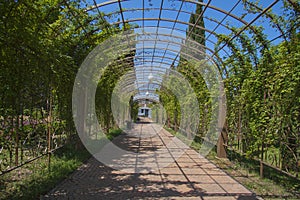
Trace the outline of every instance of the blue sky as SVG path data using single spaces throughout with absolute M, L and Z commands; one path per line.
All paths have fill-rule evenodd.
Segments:
M 210 5 L 214 6 L 227 11 L 231 9 L 235 4 L 238 0 L 212 0 Z M 137 9 L 142 8 L 143 4 L 143 0 L 131 0 L 127 1 L 121 1 L 122 8 L 126 10 L 133 9 Z M 265 29 L 265 33 L 267 33 L 270 39 L 275 38 L 276 36 L 276 29 L 272 29 L 269 25 L 268 21 L 263 22 L 262 20 L 258 20 L 254 25 L 262 25 Z M 205 17 L 213 18 L 215 19 L 220 20 L 226 15 L 222 13 L 217 12 L 212 9 L 208 8 L 205 13 Z M 160 8 L 162 2 L 158 0 L 144 0 L 144 6 L 146 9 Z M 124 12 L 124 19 L 139 18 L 143 18 L 143 12 L 140 10 L 135 10 L 137 11 Z M 181 5 L 181 1 L 175 0 L 164 0 L 163 8 L 174 8 L 178 9 Z M 108 5 L 99 8 L 102 12 L 107 13 L 118 11 L 119 7 L 118 2 L 113 4 Z M 149 18 L 155 18 L 159 16 L 159 9 L 155 10 L 146 10 L 144 13 L 144 17 Z M 163 11 L 161 17 L 162 18 L 168 18 L 175 19 L 177 12 L 171 11 Z M 182 7 L 182 11 L 195 11 L 195 5 L 189 2 L 185 2 Z M 241 3 L 231 12 L 235 15 L 239 17 L 244 13 L 243 9 L 243 5 Z M 279 1 L 272 9 L 276 14 L 282 15 L 282 1 Z M 237 21 L 229 17 L 225 21 L 235 26 L 239 26 L 242 24 Z M 209 29 L 213 30 L 216 24 L 205 19 L 205 26 Z M 260 4 L 264 8 L 271 4 L 274 0 L 261 0 Z M 179 17 L 178 20 L 188 21 L 189 15 L 182 12 Z M 250 21 L 257 15 L 251 14 L 247 14 L 244 18 L 245 21 Z M 158 23 L 155 21 L 145 22 L 145 25 L 155 26 Z M 161 22 L 160 26 L 161 25 L 170 25 L 175 23 L 167 22 Z M 108 20 L 113 22 L 122 16 L 115 16 L 116 17 Z M 101 0 L 96 0 L 97 3 L 103 3 L 109 1 Z M 92 5 L 94 4 L 92 0 L 87 0 L 88 4 Z M 220 26 L 217 31 L 225 31 Z M 134 22 L 142 26 L 141 22 Z M 184 24 L 180 26 L 184 29 Z M 208 0 L 203 1 L 207 2 Z
M 182 4 L 182 1 L 176 0 L 164 0 L 161 6 L 162 1 L 156 0 L 130 0 L 121 2 L 125 20 L 138 19 L 130 23 L 136 24 L 140 27 L 149 27 L 143 30 L 140 28 L 135 30 L 136 33 L 140 34 L 145 31 L 152 36 L 148 37 L 155 37 L 157 31 L 161 34 L 167 34 L 171 33 L 170 29 L 176 28 L 172 33 L 175 36 L 185 38 L 188 25 L 179 23 L 174 23 L 172 20 L 178 19 L 179 21 L 188 22 L 190 17 L 189 12 L 194 12 L 196 7 L 193 3 L 186 1 Z M 144 42 L 145 36 L 140 38 L 136 48 L 145 49 L 143 50 L 137 51 L 137 54 L 144 54 L 140 56 L 145 56 L 145 52 L 152 54 L 142 61 L 137 58 L 135 62 L 136 68 L 143 70 L 142 77 L 138 77 L 136 78 L 146 80 L 151 70 L 157 67 L 169 69 L 171 60 L 180 52 L 180 46 L 161 42 Z M 205 12 L 204 16 L 205 28 L 214 32 L 229 35 L 231 31 L 215 22 L 213 20 L 221 21 L 227 15 L 212 8 L 208 8 Z M 270 41 L 280 35 L 280 32 L 270 26 L 270 22 L 266 19 L 263 18 L 256 21 L 254 25 L 260 26 L 264 27 L 264 32 Z M 212 0 L 210 5 L 226 11 L 231 10 L 239 0 Z M 160 50 L 153 51 L 154 47 L 162 49 L 167 48 L 172 50 L 165 53 L 165 58 L 160 61 L 167 64 L 158 64 L 161 65 L 156 67 L 158 60 L 152 60 L 151 56 L 157 54 Z M 119 12 L 119 4 L 116 2 L 99 8 L 100 12 L 108 13 Z M 244 24 L 232 17 L 228 16 L 223 22 L 222 24 L 237 27 L 243 26 Z M 207 39 L 206 44 L 207 47 L 213 50 L 217 39 L 213 34 L 206 32 Z M 236 6 L 232 12 L 232 14 L 240 18 L 245 12 L 241 3 Z M 106 18 L 111 24 L 122 19 L 121 15 L 118 13 Z M 277 14 L 282 15 L 282 1 L 280 1 L 271 9 Z M 265 8 L 271 4 L 274 0 L 261 0 L 260 4 L 262 8 Z M 252 21 L 258 14 L 246 14 L 243 19 L 248 22 Z M 218 53 L 222 57 L 226 56 L 226 52 L 231 53 L 226 47 Z M 100 4 L 109 1 L 100 0 L 95 1 Z M 164 37 L 165 38 L 160 38 L 171 42 L 172 38 Z M 273 44 L 279 44 L 282 40 L 275 40 Z M 87 0 L 88 4 L 92 5 L 94 4 L 92 0 Z M 143 22 L 142 18 L 149 18 L 154 20 L 147 20 Z M 159 21 L 154 19 L 160 17 L 162 19 L 168 19 Z M 181 6 L 181 12 L 179 16 L 177 11 Z M 161 13 L 159 8 L 163 6 L 164 10 Z M 161 28 L 157 29 L 157 26 L 168 28 Z M 144 12 L 140 9 L 144 7 L 145 8 Z M 179 38 L 176 42 L 181 42 Z M 212 54 L 208 50 L 207 54 Z M 150 70 L 146 67 L 150 65 Z M 205 4 L 208 0 L 204 0 Z
M 157 18 L 160 13 L 161 1 L 157 0 L 131 0 L 127 1 L 122 1 L 121 4 L 123 9 L 128 11 L 123 13 L 125 20 L 148 18 Z M 171 10 L 171 9 L 179 9 L 181 5 L 181 1 L 175 0 L 164 0 L 163 7 L 165 8 L 169 8 L 170 10 L 164 10 L 161 14 L 161 18 L 175 20 L 178 12 Z M 208 7 L 204 15 L 206 17 L 205 22 L 205 27 L 210 30 L 214 30 L 217 24 L 209 19 L 221 21 L 225 16 L 225 14 L 216 11 Z M 264 32 L 270 40 L 280 35 L 277 29 L 271 27 L 269 22 L 266 18 L 255 21 L 254 25 L 261 26 L 265 28 Z M 231 10 L 238 0 L 212 0 L 210 5 L 227 11 Z M 188 22 L 190 16 L 187 12 L 195 11 L 195 5 L 187 1 L 183 5 L 178 20 Z M 160 21 L 159 26 L 173 27 L 177 28 L 184 34 L 188 26 L 183 24 L 166 21 Z M 119 7 L 118 3 L 114 3 L 98 8 L 105 13 L 110 13 L 118 11 Z M 141 20 L 132 22 L 132 24 L 136 24 L 140 26 L 152 26 L 156 27 L 159 23 L 155 20 L 148 20 L 144 22 Z M 240 27 L 244 24 L 231 17 L 227 17 L 222 24 L 227 24 L 231 26 Z M 206 43 L 207 47 L 213 49 L 217 38 L 206 32 L 206 36 L 210 35 Z M 231 12 L 240 18 L 245 12 L 241 3 Z M 271 9 L 276 13 L 282 16 L 282 1 L 280 1 Z M 221 26 L 219 26 L 214 32 L 225 34 L 230 34 L 229 30 Z M 113 23 L 122 18 L 118 13 L 110 18 L 106 18 L 109 22 Z M 247 14 L 243 19 L 248 22 L 252 21 L 258 14 Z M 274 0 L 262 0 L 260 4 L 264 8 L 271 4 Z M 109 1 L 100 0 L 96 0 L 97 3 L 103 3 Z M 92 5 L 94 4 L 92 0 L 87 0 L 88 4 Z M 143 3 L 146 10 L 144 12 L 139 8 L 143 8 Z M 274 44 L 278 44 L 281 40 L 274 41 Z M 219 52 L 225 55 L 224 52 Z M 207 2 L 208 0 L 203 1 Z

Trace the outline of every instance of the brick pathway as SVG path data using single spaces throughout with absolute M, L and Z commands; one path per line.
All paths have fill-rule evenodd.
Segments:
M 165 130 L 151 123 L 135 124 L 131 131 L 116 138 L 113 142 L 128 153 L 115 158 L 105 165 L 98 161 L 94 158 L 90 158 L 87 163 L 83 165 L 46 195 L 40 199 L 144 199 L 194 199 L 215 200 L 220 199 L 229 200 L 256 199 L 254 194 L 214 165 L 195 151 L 189 148 L 175 137 Z M 107 155 L 110 148 L 104 149 L 101 154 Z M 122 165 L 121 169 L 115 168 Z

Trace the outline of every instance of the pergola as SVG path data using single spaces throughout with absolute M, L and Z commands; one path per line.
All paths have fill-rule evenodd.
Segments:
M 211 113 L 215 113 L 216 118 L 221 119 L 216 128 L 220 132 L 223 126 L 226 110 L 223 106 L 225 100 L 223 80 L 227 80 L 228 85 L 233 84 L 229 78 L 240 73 L 239 69 L 243 70 L 244 65 L 254 71 L 258 69 L 263 59 L 274 56 L 268 53 L 271 48 L 289 41 L 290 30 L 294 30 L 299 34 L 299 15 L 293 23 L 286 25 L 291 13 L 299 14 L 300 9 L 298 0 L 274 0 L 257 2 L 253 0 L 233 0 L 229 1 L 215 0 L 163 0 L 159 1 L 149 0 L 106 0 L 63 0 L 50 3 L 46 11 L 39 12 L 47 3 L 37 6 L 27 1 L 4 1 L 1 5 L 12 2 L 11 7 L 2 6 L 6 13 L 1 22 L 6 20 L 9 24 L 2 23 L 3 27 L 10 26 L 7 31 L 3 29 L 0 40 L 3 44 L 3 57 L 6 70 L 2 78 L 5 85 L 10 75 L 15 78 L 14 72 L 10 67 L 16 64 L 19 68 L 26 67 L 43 72 L 44 63 L 39 60 L 45 61 L 51 73 L 65 73 L 58 78 L 62 80 L 55 89 L 64 90 L 64 77 L 72 70 L 76 72 L 84 56 L 90 52 L 103 60 L 98 63 L 91 63 L 97 67 L 86 73 L 99 75 L 102 69 L 98 65 L 104 68 L 111 65 L 117 65 L 122 72 L 124 66 L 131 69 L 118 81 L 117 88 L 120 94 L 129 94 L 133 101 L 143 102 L 147 101 L 159 103 L 160 97 L 158 92 L 173 86 L 173 94 L 178 90 L 185 91 L 182 95 L 187 97 L 189 85 L 185 77 L 180 74 L 178 69 L 183 66 L 191 66 L 195 73 L 195 80 L 201 75 L 208 89 L 213 90 L 211 98 L 220 106 L 214 108 Z M 32 108 L 44 106 L 48 111 L 49 118 L 43 120 L 50 124 L 51 112 L 50 100 L 56 91 L 51 91 L 51 85 L 55 80 L 46 80 L 44 84 L 48 84 L 45 90 L 36 89 L 36 93 L 27 93 L 36 95 L 35 99 L 29 103 Z M 24 103 L 12 103 L 6 90 L 10 90 L 15 84 L 13 80 L 6 85 L 3 93 L 8 105 L 12 105 L 16 108 L 15 117 L 19 119 L 19 110 L 26 107 Z M 35 20 L 31 27 L 23 26 L 22 16 L 17 14 L 21 9 Z M 116 34 L 107 34 L 110 38 L 103 40 L 101 33 L 115 28 L 120 31 Z M 48 128 L 45 148 L 50 152 L 51 148 L 50 140 L 52 139 Z M 14 98 L 22 101 L 26 99 L 20 91 L 15 91 Z M 70 104 L 67 112 L 71 111 L 69 92 L 62 104 Z M 65 56 L 73 59 L 70 63 L 63 65 Z M 239 90 L 235 84 L 228 93 L 234 93 Z M 43 41 L 37 41 L 42 33 L 47 35 Z M 96 54 L 90 48 L 99 43 Z M 89 55 L 83 63 L 87 65 L 91 64 Z M 195 123 L 200 123 L 195 114 L 187 117 L 191 118 L 195 117 Z M 31 88 L 31 79 L 34 73 L 30 73 L 28 84 Z M 62 48 L 68 46 L 67 50 L 55 51 L 55 48 Z M 53 48 L 52 43 L 56 37 L 59 38 Z M 20 143 L 19 136 L 16 136 L 16 144 Z M 73 85 L 73 79 L 69 79 L 68 84 Z M 67 66 L 65 71 L 60 72 L 63 66 Z M 20 88 L 23 89 L 23 83 L 18 83 Z M 41 104 L 34 102 L 41 98 Z M 23 41 L 27 41 L 27 35 L 30 40 L 28 44 Z M 17 8 L 14 12 L 10 12 L 12 8 Z M 40 19 L 40 13 L 46 14 Z M 63 53 L 62 58 L 56 52 Z M 82 76 L 88 81 L 89 76 Z M 48 54 L 51 58 L 48 64 Z M 55 70 L 50 68 L 55 64 Z M 37 85 L 44 80 L 38 80 Z M 216 134 L 213 140 L 218 139 Z M 52 14 L 55 19 L 50 19 Z M 22 37 L 19 41 L 18 34 Z M 52 47 L 44 49 L 48 45 Z M 18 152 L 18 144 L 15 151 Z M 19 72 L 20 78 L 23 73 Z M 77 50 L 82 52 L 76 54 Z M 25 51 L 26 56 L 22 57 Z M 172 82 L 173 78 L 177 81 Z M 99 41 L 90 41 L 94 39 Z
M 253 55 L 253 66 L 255 67 L 261 54 L 262 50 L 267 48 L 271 44 L 277 44 L 286 39 L 286 33 L 282 31 L 280 24 L 277 24 L 272 15 L 271 10 L 280 15 L 281 9 L 283 2 L 278 0 L 272 1 L 265 1 L 258 5 L 253 2 L 238 0 L 227 2 L 212 0 L 202 2 L 191 0 L 183 1 L 171 0 L 153 1 L 149 0 L 135 1 L 126 1 L 116 0 L 100 2 L 95 0 L 88 0 L 82 8 L 97 19 L 103 19 L 110 23 L 111 26 L 118 26 L 125 30 L 128 29 L 136 36 L 135 41 L 135 45 L 131 48 L 136 52 L 130 57 L 122 58 L 122 62 L 130 62 L 134 59 L 134 73 L 127 77 L 124 89 L 135 90 L 135 100 L 144 99 L 151 99 L 158 102 L 158 97 L 154 92 L 160 89 L 163 75 L 165 75 L 169 69 L 175 69 L 178 65 L 182 57 L 191 58 L 214 65 L 218 68 L 221 77 L 226 78 L 230 72 L 230 63 L 223 61 L 237 54 L 231 46 L 233 43 L 238 46 L 244 48 L 245 37 L 253 40 L 251 41 L 256 43 L 256 49 L 244 49 L 243 54 L 249 54 Z M 89 35 L 92 30 L 85 30 L 85 25 L 81 23 L 81 29 Z M 256 11 L 250 12 L 246 12 L 242 9 L 246 7 L 251 8 Z M 259 40 L 263 32 L 267 35 L 267 40 Z M 195 13 L 196 6 L 201 6 L 201 13 Z M 205 42 L 200 44 L 193 38 L 199 38 Z M 190 19 L 191 15 L 194 15 L 194 24 Z M 297 6 L 292 0 L 287 3 Z M 257 27 L 259 26 L 264 27 L 262 32 Z M 70 14 L 76 17 L 76 13 L 72 12 Z M 202 19 L 204 26 L 199 25 Z M 67 0 L 64 5 L 68 6 Z M 226 38 L 221 41 L 221 37 Z
M 94 17 L 87 23 L 93 23 L 93 20 L 104 20 L 109 23 L 111 27 L 118 27 L 125 31 L 105 42 L 96 51 L 91 53 L 94 58 L 100 56 L 104 57 L 100 68 L 107 66 L 109 62 L 123 63 L 119 66 L 132 65 L 133 70 L 124 75 L 118 86 L 121 90 L 117 93 L 132 94 L 133 100 L 141 102 L 147 101 L 160 102 L 158 91 L 173 85 L 170 77 L 175 77 L 185 85 L 183 79 L 175 70 L 186 61 L 203 77 L 208 88 L 215 91 L 210 91 L 211 97 L 217 106 L 213 106 L 212 117 L 215 124 L 203 139 L 214 145 L 219 139 L 219 157 L 225 156 L 225 150 L 223 146 L 223 137 L 219 136 L 225 121 L 226 111 L 225 104 L 226 104 L 224 88 L 222 81 L 235 73 L 231 68 L 231 64 L 235 59 L 239 59 L 240 63 L 249 62 L 256 69 L 264 53 L 268 51 L 271 45 L 275 45 L 287 40 L 287 34 L 274 16 L 273 11 L 278 15 L 283 12 L 282 7 L 284 3 L 289 3 L 297 9 L 297 5 L 291 0 L 285 2 L 277 0 L 269 2 L 264 1 L 260 5 L 254 2 L 238 0 L 224 3 L 216 0 L 210 0 L 202 2 L 190 0 L 186 1 L 169 0 L 155 1 L 125 1 L 115 0 L 103 2 L 93 0 L 82 6 L 83 11 Z M 87 30 L 84 24 L 80 23 L 80 29 L 88 35 L 103 29 L 97 26 L 95 30 Z M 194 121 L 187 120 L 179 123 L 182 125 L 190 123 L 197 125 L 197 115 L 189 115 Z M 189 87 L 180 85 L 171 92 L 178 93 L 177 88 L 181 86 L 181 91 Z M 83 77 L 93 76 L 92 70 L 88 71 Z M 96 60 L 85 61 L 83 65 L 88 65 Z M 70 11 L 71 16 L 78 17 L 74 12 Z M 92 88 L 88 83 L 86 88 Z M 194 103 L 193 109 L 198 106 Z M 187 110 L 181 111 L 186 114 Z M 181 102 L 186 101 L 181 98 Z M 99 67 L 98 63 L 94 65 Z

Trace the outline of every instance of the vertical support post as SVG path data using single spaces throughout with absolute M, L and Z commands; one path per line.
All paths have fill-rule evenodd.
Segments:
M 19 162 L 19 115 L 17 115 L 16 122 L 17 120 L 16 126 L 14 123 L 13 125 L 15 129 L 16 134 L 15 138 L 16 136 L 16 139 L 15 144 L 16 142 L 15 151 L 15 165 L 18 166 Z
M 263 178 L 264 176 L 263 172 L 264 170 L 263 162 L 260 158 L 260 178 Z
M 80 105 L 77 109 L 76 117 L 78 125 L 79 125 L 79 130 L 78 134 L 81 134 L 82 138 L 81 139 L 85 141 L 86 141 L 88 136 L 87 135 L 86 130 L 85 132 L 86 127 L 85 120 L 87 101 L 87 93 L 86 88 L 84 83 L 81 89 L 81 93 L 78 95 L 80 96 L 78 100 L 79 100 L 80 104 L 78 105 Z M 80 139 L 76 144 L 76 148 L 79 149 L 81 145 Z
M 161 123 L 164 124 L 165 124 L 165 118 L 164 113 L 164 109 L 162 109 L 161 112 Z
M 21 113 L 21 126 L 20 126 L 23 133 L 24 127 L 24 104 L 22 104 Z M 22 144 L 22 142 L 20 146 L 21 154 L 21 163 L 23 163 L 24 155 L 24 153 Z
M 50 88 L 50 96 L 48 102 L 48 106 L 49 112 L 47 122 L 47 148 L 48 152 L 47 150 L 48 156 L 48 168 L 49 172 L 51 169 L 51 165 L 50 167 L 51 163 L 51 131 L 52 115 L 52 92 Z
M 263 163 L 264 153 L 264 140 L 265 138 L 263 134 L 262 143 L 261 151 L 260 166 L 260 178 L 263 178 L 264 177 L 263 173 L 264 169 Z
M 260 178 L 263 178 L 264 177 L 263 173 L 264 169 L 263 163 L 264 157 L 264 151 L 265 143 L 264 143 L 266 135 L 266 131 L 263 131 L 262 139 L 261 150 L 260 166 Z M 264 89 L 264 106 L 266 106 L 266 89 Z
M 176 105 L 174 112 L 174 131 L 177 132 L 178 131 L 177 122 L 177 111 L 176 107 L 177 107 Z
M 225 138 L 226 132 L 224 132 L 224 128 L 220 135 L 218 140 L 217 147 L 217 157 L 220 158 L 227 158 L 227 155 L 225 147 L 226 142 Z
M 220 92 L 219 103 L 218 124 L 217 131 L 220 132 L 217 144 L 217 157 L 222 158 L 227 158 L 227 155 L 225 145 L 226 145 L 228 140 L 227 131 L 227 123 L 225 119 L 226 118 L 225 109 L 225 99 L 224 86 L 221 81 L 219 91 Z
M 159 107 L 157 105 L 155 112 L 156 110 L 156 123 L 160 122 L 159 121 L 158 110 Z

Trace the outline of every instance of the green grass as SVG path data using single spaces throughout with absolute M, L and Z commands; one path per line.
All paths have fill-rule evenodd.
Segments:
M 266 185 L 272 185 L 277 189 L 273 190 L 269 188 L 262 192 L 268 193 L 272 190 L 277 195 L 284 194 L 288 196 L 294 196 L 299 195 L 298 198 L 300 197 L 300 181 L 297 179 L 286 175 L 278 170 L 275 169 L 267 166 L 264 166 L 264 177 L 263 179 L 259 178 L 259 179 L 264 181 L 263 183 Z M 229 157 L 233 163 L 239 167 L 244 169 L 249 174 L 251 174 L 251 176 L 259 177 L 260 166 L 259 162 L 250 158 L 248 158 L 237 153 L 232 151 L 228 151 Z M 254 184 L 253 189 L 258 190 L 261 188 L 256 188 Z M 280 188 L 275 187 L 280 185 Z
M 243 156 L 237 153 L 232 151 L 228 151 L 228 159 L 218 159 L 216 152 L 216 147 L 210 151 L 206 158 L 222 169 L 232 177 L 234 178 L 256 194 L 257 196 L 261 196 L 267 200 L 296 199 L 300 199 L 300 181 L 294 178 L 288 176 L 272 168 L 265 166 L 264 169 L 264 178 L 260 178 L 259 171 L 260 167 L 260 163 L 252 159 Z M 190 147 L 198 151 L 201 147 L 201 141 L 199 142 L 196 137 L 193 141 L 187 139 L 184 135 L 177 133 L 173 130 L 165 127 L 166 130 L 177 137 L 186 144 L 190 144 Z
M 108 135 L 107 133 L 107 137 L 110 141 L 111 140 L 115 137 L 119 136 L 122 132 L 122 129 L 112 129 L 114 130 L 110 130 L 109 133 Z
M 233 156 L 234 152 L 228 152 L 228 157 L 231 159 L 220 159 L 216 157 L 216 151 L 212 151 L 208 154 L 207 158 L 216 165 L 238 181 L 250 190 L 254 192 L 258 196 L 262 197 L 266 200 L 278 200 L 287 199 L 291 200 L 300 198 L 299 193 L 297 195 L 297 191 L 299 191 L 299 181 L 287 176 L 286 175 L 268 167 L 264 167 L 264 178 L 260 178 L 259 171 L 259 163 L 253 160 L 237 155 Z
M 40 195 L 44 194 L 65 178 L 86 160 L 91 156 L 85 149 L 74 149 L 74 144 L 70 144 L 54 153 L 51 157 L 51 163 L 49 171 L 48 164 L 48 157 L 46 156 L 39 159 L 7 174 L 1 176 L 0 199 L 25 199 L 39 199 Z
M 4 175 L 0 176 L 0 199 L 7 200 L 16 200 L 25 199 L 23 200 L 39 199 L 41 195 L 45 194 L 54 187 L 60 182 L 66 178 L 89 158 L 91 157 L 90 153 L 83 147 L 75 148 L 75 144 L 74 142 L 67 145 L 53 153 L 51 157 L 51 163 L 49 171 L 48 164 L 48 158 L 49 157 L 45 156 L 31 163 L 27 164 L 20 168 Z M 107 136 L 108 139 L 111 140 L 123 132 L 119 129 L 115 130 L 111 130 Z

